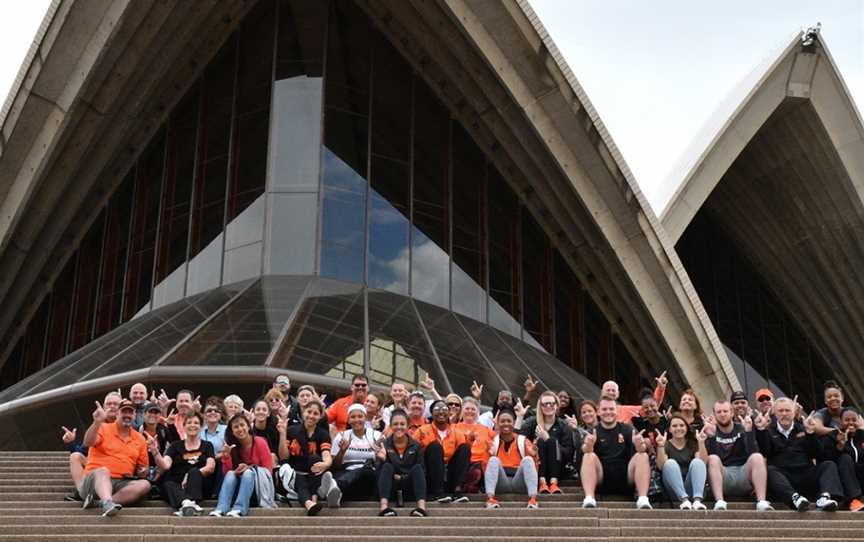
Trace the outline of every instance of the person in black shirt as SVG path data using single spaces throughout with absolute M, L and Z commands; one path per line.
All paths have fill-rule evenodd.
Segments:
M 838 506 L 837 498 L 843 499 L 843 491 L 835 462 L 829 461 L 814 463 L 822 460 L 822 449 L 818 438 L 815 434 L 815 420 L 812 414 L 802 423 L 795 420 L 795 407 L 793 401 L 784 397 L 774 401 L 774 412 L 777 419 L 774 423 L 770 417 L 760 412 L 755 421 L 757 442 L 768 463 L 768 485 L 771 493 L 799 511 L 806 511 L 809 506 L 809 502 L 805 495 L 814 495 L 818 493 L 817 508 L 824 511 L 835 511 Z
M 643 415 L 633 417 L 631 421 L 633 427 L 637 432 L 644 431 L 644 436 L 649 439 L 652 444 L 654 442 L 658 433 L 666 433 L 668 426 L 668 419 L 660 413 L 659 406 L 654 396 L 654 391 L 645 389 L 643 392 L 641 403 L 641 410 Z
M 327 488 L 325 494 L 330 506 L 337 507 L 341 498 L 341 492 L 328 471 L 332 465 L 331 448 L 331 441 L 329 433 L 318 426 L 325 412 L 323 404 L 318 399 L 312 399 L 306 405 L 303 411 L 304 421 L 303 425 L 295 425 L 288 427 L 287 419 L 281 418 L 277 425 L 279 436 L 279 460 L 287 461 L 296 472 L 295 489 L 299 500 L 305 507 L 308 515 L 313 516 L 318 514 L 324 506 L 318 500 L 318 490 L 323 487 Z
M 757 511 L 768 511 L 774 509 L 766 498 L 767 488 L 767 470 L 764 457 L 760 454 L 753 430 L 753 420 L 748 417 L 739 418 L 739 424 L 733 421 L 731 404 L 727 401 L 717 401 L 714 406 L 714 417 L 717 426 L 704 428 L 706 433 L 711 435 L 706 442 L 706 447 L 709 454 L 708 469 L 709 482 L 715 501 L 714 510 L 726 510 L 728 506 L 723 496 L 730 495 L 745 497 L 755 492 L 757 499 Z
M 201 515 L 203 510 L 198 504 L 212 489 L 211 484 L 215 467 L 215 456 L 212 444 L 199 438 L 204 418 L 197 411 L 191 411 L 184 419 L 185 439 L 176 441 L 170 444 L 164 456 L 159 449 L 157 439 L 147 436 L 149 450 L 163 475 L 161 494 L 172 507 L 177 509 L 174 515 L 183 516 Z
M 662 481 L 668 492 L 680 501 L 679 508 L 683 510 L 706 510 L 703 500 L 707 469 L 706 463 L 708 455 L 705 445 L 706 436 L 704 431 L 700 431 L 694 436 L 685 419 L 679 415 L 673 415 L 669 420 L 669 433 L 658 433 L 655 443 L 657 452 L 656 467 L 662 474 Z
M 584 437 L 582 447 L 583 456 L 581 470 L 581 481 L 584 492 L 583 508 L 593 508 L 597 506 L 595 491 L 614 494 L 630 494 L 635 484 L 637 496 L 636 507 L 644 510 L 652 508 L 647 496 L 651 473 L 646 441 L 643 432 L 634 432 L 631 426 L 622 424 L 617 421 L 617 402 L 605 396 L 598 404 L 599 426 Z
M 379 516 L 396 516 L 397 512 L 389 506 L 389 502 L 398 496 L 398 490 L 403 492 L 404 498 L 416 500 L 417 507 L 411 512 L 412 516 L 426 517 L 426 479 L 424 467 L 424 454 L 422 446 L 410 436 L 408 431 L 409 419 L 405 411 L 398 408 L 392 411 L 388 428 L 392 433 L 376 451 L 376 465 L 378 494 L 380 498 L 380 507 Z
M 276 423 L 271 415 L 270 407 L 265 399 L 258 399 L 253 406 L 253 412 L 252 431 L 253 437 L 260 437 L 265 439 L 273 455 L 273 465 L 278 463 L 275 451 L 279 449 L 279 434 L 276 427 Z
M 544 391 L 538 400 L 537 407 L 538 416 L 526 418 L 518 429 L 520 433 L 537 445 L 539 460 L 539 486 L 538 493 L 547 493 L 558 494 L 563 493 L 558 484 L 562 469 L 562 464 L 571 461 L 573 457 L 573 437 L 566 421 L 557 415 L 559 405 L 557 395 L 551 391 Z
M 864 420 L 854 408 L 846 407 L 843 412 L 839 429 L 822 438 L 823 448 L 823 457 L 836 463 L 841 482 L 847 499 L 850 511 L 858 511 L 864 509 L 864 498 L 862 498 L 864 483 Z

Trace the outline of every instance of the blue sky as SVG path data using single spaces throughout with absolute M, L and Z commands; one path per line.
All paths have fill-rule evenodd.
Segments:
M 530 0 L 606 124 L 655 211 L 659 213 L 680 179 L 669 173 L 687 147 L 724 98 L 754 67 L 783 45 L 794 31 L 821 21 L 823 35 L 860 110 L 864 101 L 864 0 L 834 0 L 819 2 L 796 0 L 728 0 L 721 2 L 618 0 Z M 10 3 L 0 21 L 0 94 L 7 95 L 50 0 L 30 0 Z

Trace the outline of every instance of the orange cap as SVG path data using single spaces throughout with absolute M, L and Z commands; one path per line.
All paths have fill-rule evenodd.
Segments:
M 757 401 L 762 396 L 767 396 L 771 398 L 772 400 L 774 399 L 774 395 L 772 391 L 768 388 L 764 388 L 759 390 L 755 393 L 755 397 Z

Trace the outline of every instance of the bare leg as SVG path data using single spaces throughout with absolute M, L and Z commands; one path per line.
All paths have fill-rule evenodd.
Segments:
M 647 453 L 643 452 L 637 452 L 631 459 L 628 465 L 628 480 L 635 484 L 638 497 L 647 497 L 650 484 L 650 478 L 651 474 L 650 465 L 650 461 Z
M 69 463 L 70 473 L 74 484 L 76 488 L 78 487 L 84 478 L 84 470 L 86 466 L 86 457 L 80 453 L 77 452 L 70 454 Z
M 417 508 L 424 510 L 426 509 L 426 499 L 416 500 Z
M 380 510 L 384 510 L 389 507 L 389 500 L 386 498 L 381 498 L 380 501 Z M 418 502 L 418 507 L 419 505 L 419 500 Z
M 724 468 L 719 457 L 715 455 L 710 455 L 708 463 L 708 474 L 709 484 L 715 501 L 724 500 L 723 491 L 723 484 Z
M 746 474 L 752 485 L 758 501 L 766 500 L 767 476 L 767 469 L 764 457 L 760 453 L 755 453 L 750 455 L 745 465 Z
M 110 498 L 116 503 L 126 506 L 134 504 L 141 500 L 149 494 L 151 485 L 147 480 L 137 480 L 122 488 Z
M 592 452 L 584 454 L 580 472 L 580 477 L 582 486 L 586 497 L 594 497 L 597 485 L 601 483 L 603 478 L 602 466 L 597 455 Z
M 103 467 L 93 471 L 95 492 L 101 501 L 104 502 L 112 499 L 112 485 L 109 470 Z

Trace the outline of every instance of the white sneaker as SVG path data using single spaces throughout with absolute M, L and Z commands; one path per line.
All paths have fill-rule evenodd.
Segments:
M 795 493 L 792 498 L 793 505 L 797 511 L 802 512 L 806 512 L 809 507 L 809 500 L 799 494 Z
M 636 501 L 636 509 L 644 509 L 649 510 L 653 508 L 647 496 L 639 496 Z
M 326 495 L 326 499 L 328 504 L 328 508 L 339 508 L 341 504 L 342 493 L 337 484 L 334 480 Z
M 762 500 L 757 502 L 756 506 L 756 510 L 759 511 L 774 511 L 774 509 L 770 502 L 766 500 Z
M 722 500 L 717 500 L 714 505 L 713 510 L 718 511 L 723 511 L 727 510 L 727 505 L 726 501 L 721 499 Z
M 237 518 L 243 517 L 240 511 L 236 510 L 230 510 L 226 515 L 226 517 Z
M 597 506 L 597 502 L 595 498 L 593 497 L 587 496 L 583 498 L 582 508 L 596 508 Z
M 694 500 L 692 504 L 692 509 L 695 511 L 703 511 L 707 510 L 707 508 L 701 500 L 695 499 Z
M 180 515 L 184 517 L 189 517 L 195 515 L 196 511 L 196 506 L 194 502 L 186 498 L 181 504 L 180 510 Z
M 332 474 L 330 471 L 327 471 L 321 475 L 321 481 L 317 493 L 319 499 L 326 499 L 328 493 L 331 487 L 334 482 Z
M 824 494 L 819 497 L 816 503 L 817 508 L 822 511 L 828 511 L 826 512 L 836 511 L 838 507 L 838 503 L 834 500 L 828 494 Z
M 220 510 L 216 509 L 215 509 L 208 513 L 209 516 L 218 517 L 223 517 L 223 514 Z
M 691 510 L 693 509 L 693 505 L 689 500 L 685 498 L 681 503 L 679 506 L 680 511 L 681 510 Z

